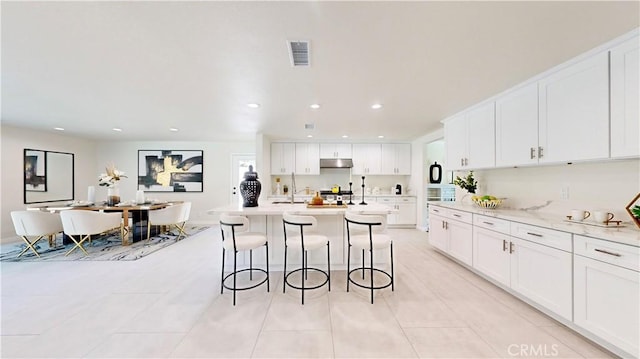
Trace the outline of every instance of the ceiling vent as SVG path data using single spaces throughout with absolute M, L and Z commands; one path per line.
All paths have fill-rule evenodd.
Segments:
M 292 66 L 297 67 L 301 66 L 306 67 L 310 66 L 310 52 L 309 41 L 288 41 L 289 54 Z
M 307 124 L 304 125 L 305 130 L 313 130 L 315 127 L 315 125 L 311 123 Z

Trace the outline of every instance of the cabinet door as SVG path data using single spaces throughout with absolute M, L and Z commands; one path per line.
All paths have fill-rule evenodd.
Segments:
M 473 267 L 484 274 L 507 286 L 510 286 L 510 260 L 509 249 L 510 237 L 505 234 L 495 232 L 481 228 L 475 226 L 473 234 Z
M 295 143 L 271 143 L 271 174 L 290 174 L 295 171 Z
M 396 174 L 401 175 L 411 175 L 411 144 L 395 144 L 395 154 L 396 170 L 397 168 Z
M 417 207 L 416 202 L 414 198 L 396 198 L 396 205 L 398 210 L 397 217 L 397 224 L 404 225 L 415 225 L 417 222 L 417 213 L 416 215 Z
M 352 158 L 352 145 L 350 144 L 335 144 L 335 149 L 337 156 L 337 158 Z
M 514 91 L 496 100 L 496 166 L 512 166 L 537 164 L 538 130 L 538 83 L 533 83 Z
M 640 317 L 639 305 L 640 301 L 640 292 L 639 273 L 634 271 L 580 256 L 574 254 L 574 322 L 583 328 L 624 350 L 635 357 L 639 357 Z
M 566 162 L 578 160 L 601 159 L 609 157 L 609 82 L 608 53 L 604 52 L 589 58 L 550 75 L 539 81 L 539 141 L 543 152 L 538 154 L 540 163 L 561 162 Z
M 465 167 L 472 168 L 490 168 L 495 167 L 495 103 L 491 102 L 480 106 L 472 110 L 467 113 L 468 129 L 468 161 L 465 161 Z
M 301 175 L 317 175 L 320 173 L 319 160 L 319 144 L 315 143 L 295 143 L 295 160 L 296 168 L 295 173 Z
M 380 174 L 381 170 L 381 148 L 380 144 L 353 144 L 353 163 L 354 165 L 352 173 L 361 175 Z
M 463 115 L 449 119 L 444 125 L 445 143 L 446 167 L 451 170 L 457 170 L 464 169 L 465 164 L 465 160 L 468 156 L 467 142 L 467 123 L 465 115 Z
M 352 144 L 336 143 L 324 143 L 320 145 L 320 158 L 352 158 Z
M 448 232 L 448 236 L 449 244 L 448 253 L 462 262 L 470 266 L 472 265 L 473 241 L 472 243 L 473 225 L 453 220 L 447 220 L 446 228 Z
M 512 237 L 510 246 L 511 258 L 511 288 L 537 303 L 570 321 L 572 320 L 572 254 L 564 251 Z
M 381 144 L 381 174 L 392 174 L 390 175 L 396 174 L 397 170 L 396 165 L 396 148 L 395 144 Z
M 611 64 L 611 157 L 615 158 L 624 157 L 635 157 L 640 156 L 640 121 L 639 100 L 640 96 L 639 87 L 640 69 L 639 52 L 639 37 L 635 37 L 612 49 L 610 58 Z
M 429 218 L 429 243 L 434 247 L 439 249 L 444 252 L 448 252 L 448 242 L 447 237 L 448 235 L 445 226 L 446 221 L 443 217 L 430 213 Z

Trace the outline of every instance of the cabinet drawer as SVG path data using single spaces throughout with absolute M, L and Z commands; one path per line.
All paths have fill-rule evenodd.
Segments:
M 396 200 L 396 203 L 400 204 L 403 203 L 416 203 L 416 198 L 414 197 L 398 197 L 394 200 Z
M 512 236 L 562 250 L 570 252 L 572 251 L 572 237 L 571 233 L 563 232 L 545 228 L 525 224 L 514 222 L 512 222 L 510 231 Z
M 456 220 L 470 224 L 473 223 L 473 217 L 472 213 L 468 212 L 451 209 L 449 209 L 448 216 L 446 216 L 450 219 Z
M 434 215 L 447 216 L 448 216 L 448 211 L 446 208 L 430 205 L 429 206 L 429 213 Z
M 396 203 L 395 198 L 383 197 L 379 197 L 376 199 L 378 203 L 384 203 L 382 204 L 392 205 Z
M 473 225 L 495 231 L 500 233 L 509 234 L 510 232 L 510 221 L 499 219 L 493 217 L 481 215 L 473 215 Z
M 640 271 L 640 247 L 631 246 L 612 242 L 583 236 L 579 235 L 575 235 L 574 240 L 574 253 L 578 255 L 594 259 L 636 271 Z

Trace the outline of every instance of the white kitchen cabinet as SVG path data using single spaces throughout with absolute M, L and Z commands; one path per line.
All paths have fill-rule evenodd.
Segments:
M 462 262 L 470 266 L 472 265 L 472 238 L 473 230 L 471 213 L 449 209 L 430 206 L 429 213 L 429 240 L 430 244 Z
M 352 145 L 347 143 L 321 143 L 320 146 L 320 158 L 326 159 L 329 158 L 334 158 L 338 159 L 347 158 L 352 158 Z
M 411 175 L 411 144 L 381 144 L 381 174 L 402 175 Z
M 292 174 L 295 170 L 295 151 L 296 151 L 294 143 L 271 143 L 271 174 L 273 175 Z
M 527 165 L 533 165 L 538 163 L 538 86 L 536 82 L 508 93 L 496 100 L 496 167 Z
M 353 158 L 353 166 L 352 173 L 359 175 L 377 175 L 381 173 L 381 144 L 352 144 Z
M 320 174 L 320 166 L 319 143 L 295 143 L 295 173 L 299 175 L 316 175 Z
M 415 227 L 417 220 L 417 206 L 415 197 L 405 197 L 384 196 L 377 198 L 377 203 L 381 203 L 393 208 L 396 212 L 388 215 L 388 225 L 392 227 Z
M 639 356 L 640 319 L 640 273 L 632 268 L 638 268 L 638 247 L 629 246 L 577 235 L 575 239 L 576 251 L 574 255 L 574 322 L 581 327 L 625 351 L 636 358 Z
M 610 50 L 611 102 L 611 158 L 640 157 L 640 118 L 639 103 L 640 96 L 639 87 L 640 70 L 639 50 L 640 46 L 639 37 L 635 37 Z
M 536 303 L 548 309 L 570 321 L 572 317 L 572 257 L 571 253 L 531 241 L 526 240 L 509 235 L 501 231 L 496 231 L 476 225 L 473 230 L 473 267 L 480 272 L 519 293 Z M 531 229 L 529 235 L 539 239 L 544 243 L 548 232 L 540 232 Z M 559 238 L 567 239 L 570 247 L 571 237 L 566 238 L 563 233 L 559 233 Z
M 454 170 L 467 169 L 490 168 L 495 167 L 495 102 L 488 102 L 472 109 L 459 116 L 448 120 L 444 123 L 447 167 Z
M 602 52 L 549 75 L 539 81 L 539 148 L 538 157 L 540 163 L 552 163 L 582 160 L 604 159 L 609 157 L 609 65 L 607 52 Z

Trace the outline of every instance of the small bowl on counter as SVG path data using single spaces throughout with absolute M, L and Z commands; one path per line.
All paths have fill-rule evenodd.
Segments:
M 499 207 L 502 204 L 503 200 L 498 198 L 490 199 L 484 199 L 481 197 L 477 198 L 473 198 L 472 201 L 478 206 L 482 208 L 489 209 L 495 209 Z

